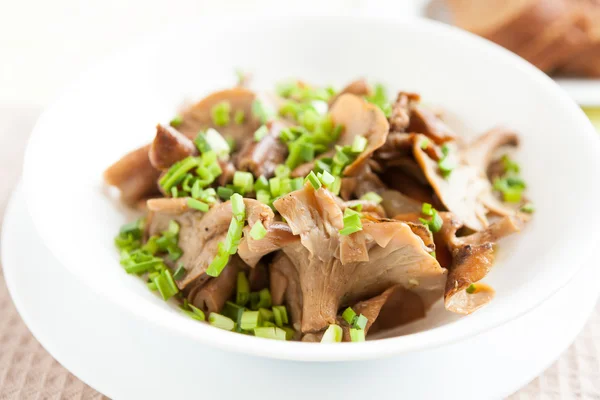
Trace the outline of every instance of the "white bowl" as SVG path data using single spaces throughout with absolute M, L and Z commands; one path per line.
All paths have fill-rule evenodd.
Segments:
M 24 187 L 30 212 L 43 240 L 62 264 L 94 290 L 106 296 L 138 318 L 142 318 L 201 343 L 255 355 L 294 360 L 329 361 L 374 358 L 437 346 L 469 337 L 509 321 L 535 307 L 570 280 L 597 243 L 600 215 L 594 212 L 599 190 L 591 181 L 600 174 L 600 145 L 592 126 L 581 111 L 552 80 L 512 54 L 481 39 L 447 26 L 422 20 L 398 21 L 370 18 L 277 18 L 253 19 L 201 19 L 193 26 L 178 27 L 112 57 L 80 78 L 39 119 L 25 156 Z M 223 331 L 184 317 L 149 291 L 139 278 L 127 275 L 120 266 L 112 240 L 120 225 L 131 218 L 107 192 L 102 181 L 102 171 L 126 152 L 152 139 L 155 123 L 169 121 L 184 100 L 198 99 L 211 91 L 232 85 L 236 66 L 253 73 L 256 88 L 271 88 L 276 81 L 295 76 L 310 82 L 340 85 L 360 75 L 385 83 L 390 89 L 419 91 L 426 102 L 448 109 L 449 122 L 468 138 L 500 124 L 519 130 L 523 143 L 518 157 L 538 212 L 523 233 L 502 241 L 496 266 L 486 279 L 498 292 L 492 304 L 463 319 L 438 309 L 428 318 L 425 331 L 385 340 L 327 345 L 270 341 Z

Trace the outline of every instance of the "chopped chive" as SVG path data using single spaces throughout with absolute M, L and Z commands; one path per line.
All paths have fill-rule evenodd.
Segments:
M 256 194 L 256 200 L 264 204 L 270 205 L 269 204 L 271 203 L 271 197 L 270 192 L 263 190 L 259 190 Z
M 365 330 L 361 329 L 350 328 L 350 334 L 351 342 L 364 342 L 365 340 Z
M 175 128 L 179 127 L 182 124 L 183 120 L 183 119 L 181 115 L 177 115 L 170 121 L 169 125 Z
M 535 209 L 533 203 L 529 202 L 520 207 L 520 211 L 526 213 L 530 214 L 534 213 Z
M 430 143 L 429 139 L 427 138 L 423 138 L 420 143 L 419 147 L 424 150 L 428 148 Z
M 335 179 L 335 177 L 328 172 L 326 171 L 325 171 L 321 173 L 320 172 L 318 176 L 321 181 L 325 186 L 329 186 L 334 183 Z
M 205 321 L 205 314 L 201 309 L 197 308 L 192 304 L 187 303 L 189 304 L 186 305 L 191 309 L 192 313 L 199 317 L 200 320 Z
M 237 110 L 234 115 L 234 122 L 239 125 L 243 124 L 245 120 L 245 114 L 243 110 Z
M 203 131 L 200 131 L 194 140 L 194 142 L 199 152 L 203 154 L 212 150 L 209 143 L 207 142 L 205 134 Z
M 233 320 L 220 314 L 213 312 L 212 311 L 209 315 L 209 324 L 218 328 L 230 331 L 234 329 L 235 324 Z
M 269 190 L 269 182 L 264 175 L 262 175 L 258 178 L 257 178 L 254 184 L 254 191 L 257 192 L 260 190 Z
M 229 123 L 230 119 L 229 115 L 231 110 L 231 104 L 227 101 L 223 101 L 218 103 L 211 108 L 211 117 L 214 124 L 218 126 L 225 126 Z
M 450 158 L 446 156 L 446 157 L 442 158 L 438 163 L 438 167 L 440 170 L 443 176 L 445 177 L 449 176 L 452 171 L 456 168 L 456 163 Z
M 505 172 L 512 172 L 516 174 L 520 173 L 520 168 L 519 164 L 512 160 L 510 158 L 508 154 L 504 154 L 501 159 L 504 169 Z
M 261 221 L 260 220 L 256 222 L 255 222 L 250 231 L 250 236 L 255 240 L 259 240 L 265 237 L 267 233 L 267 231 L 264 227 Z
M 207 212 L 209 209 L 209 205 L 193 198 L 188 198 L 187 201 L 187 205 L 191 208 L 204 212 Z
M 259 326 L 260 319 L 260 315 L 258 311 L 244 311 L 241 318 L 241 324 L 240 322 L 241 329 L 246 330 L 251 330 Z
M 216 130 L 212 128 L 207 129 L 205 134 L 206 140 L 214 154 L 207 154 L 208 152 L 203 153 L 203 164 L 207 166 L 212 163 L 216 162 L 217 157 L 223 157 L 228 155 L 231 151 L 231 147 L 225 138 Z
M 255 99 L 252 104 L 252 113 L 256 119 L 257 118 L 263 125 L 265 123 L 271 118 L 272 114 L 259 99 Z
M 283 164 L 280 164 L 276 166 L 275 171 L 275 176 L 281 178 L 287 178 L 289 177 L 291 172 L 290 168 Z
M 217 193 L 220 198 L 224 200 L 229 200 L 230 198 L 233 194 L 234 193 L 233 190 L 222 186 L 221 186 L 217 188 Z
M 230 301 L 227 301 L 224 306 L 221 312 L 223 315 L 233 320 L 236 324 L 236 331 L 241 331 L 241 328 L 239 326 L 241 322 L 241 316 L 245 310 L 245 308 L 234 303 Z
M 196 157 L 191 157 L 190 157 L 175 163 L 159 181 L 160 186 L 167 192 L 171 191 L 172 186 L 173 187 L 183 180 L 188 172 L 199 165 L 199 159 Z
M 470 294 L 471 294 L 475 293 L 476 289 L 476 285 L 472 283 L 472 284 L 469 285 L 469 287 L 467 287 L 466 292 Z
M 353 327 L 357 329 L 361 329 L 364 330 L 368 322 L 368 319 L 362 314 L 360 314 L 356 319 L 353 324 Z
M 254 185 L 254 178 L 251 172 L 235 171 L 233 179 L 233 184 L 241 189 L 243 193 L 252 192 Z
M 152 291 L 156 291 L 157 289 L 156 283 L 153 281 L 149 281 L 151 282 L 147 282 L 147 287 Z
M 279 340 L 286 340 L 287 335 L 286 331 L 280 328 L 276 327 L 257 327 L 253 329 L 254 336 L 263 338 Z
M 349 325 L 353 325 L 357 316 L 357 315 L 354 310 L 350 307 L 349 307 L 342 313 L 342 317 Z
M 245 273 L 246 272 L 240 271 L 237 276 L 237 280 L 236 287 L 237 285 L 236 298 L 236 304 L 240 306 L 245 306 L 249 300 L 250 294 L 250 285 Z
M 259 300 L 257 306 L 259 308 L 270 308 L 272 305 L 272 300 L 271 295 L 269 289 L 265 288 L 266 289 L 263 289 L 258 292 L 259 296 Z
M 321 343 L 338 343 L 342 341 L 343 333 L 343 332 L 342 328 L 338 325 L 334 324 L 330 324 L 329 326 L 323 335 L 321 341 Z
M 377 204 L 380 204 L 382 201 L 383 200 L 381 196 L 374 192 L 368 192 L 359 198 L 362 200 L 373 202 Z
M 268 127 L 267 129 L 266 125 L 261 125 L 254 133 L 254 141 L 257 142 L 261 141 L 269 132 Z
M 362 230 L 361 214 L 349 208 L 346 208 L 343 219 L 344 227 L 338 232 L 342 235 L 348 235 Z
M 433 208 L 431 204 L 427 203 L 423 203 L 421 213 L 428 216 L 433 216 L 434 209 Z
M 173 275 L 173 279 L 174 279 L 177 281 L 181 280 L 186 275 L 187 271 L 185 267 L 181 264 L 177 269 Z
M 274 316 L 274 320 L 276 325 L 281 327 L 289 322 L 288 317 L 287 310 L 285 306 L 274 306 L 273 305 L 272 310 Z
M 260 308 L 258 311 L 260 315 L 260 318 L 262 322 L 263 326 L 264 326 L 264 322 L 273 322 L 274 320 L 274 312 L 268 309 L 264 308 Z
M 321 183 L 320 181 L 313 171 L 311 171 L 306 177 L 304 182 L 310 182 L 310 183 L 315 190 L 319 189 L 321 187 Z
M 367 139 L 365 137 L 361 136 L 356 136 L 353 141 L 351 148 L 351 152 L 359 153 L 364 151 L 368 143 Z
M 169 270 L 165 269 L 160 275 L 155 277 L 153 280 L 155 284 L 163 299 L 167 300 L 179 292 L 177 287 Z
M 272 197 L 278 197 L 281 193 L 281 178 L 277 177 L 272 177 L 274 178 L 269 179 L 269 186 Z

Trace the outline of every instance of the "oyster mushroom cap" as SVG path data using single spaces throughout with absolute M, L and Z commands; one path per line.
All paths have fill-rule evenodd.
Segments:
M 127 205 L 134 205 L 140 200 L 159 193 L 157 181 L 160 175 L 160 171 L 153 167 L 149 158 L 150 144 L 132 151 L 127 154 L 104 171 L 104 179 L 107 184 L 118 188 L 121 193 L 121 198 Z
M 363 220 L 363 231 L 347 236 L 340 235 L 338 231 L 343 225 L 341 209 L 331 194 L 323 188 L 315 190 L 307 186 L 277 200 L 273 205 L 287 221 L 293 233 L 300 236 L 300 243 L 294 243 L 282 248 L 297 272 L 303 300 L 301 332 L 318 332 L 336 321 L 336 315 L 340 306 L 352 304 L 361 299 L 378 294 L 397 283 L 415 292 L 422 300 L 427 310 L 442 294 L 446 272 L 429 253 L 421 238 L 413 233 L 409 225 L 396 221 L 373 222 L 367 219 Z M 345 257 L 343 247 L 349 244 L 355 245 L 359 255 L 366 253 L 368 261 L 355 261 L 356 253 Z M 415 287 L 410 282 L 416 278 L 421 284 Z
M 226 302 L 235 293 L 238 272 L 243 270 L 245 267 L 244 263 L 235 255 L 230 258 L 228 263 L 219 276 L 211 279 L 205 283 L 202 279 L 195 285 L 193 281 L 188 287 L 186 298 L 196 307 L 207 313 L 216 312 L 220 312 L 223 308 Z
M 234 88 L 218 91 L 211 94 L 185 110 L 181 112 L 182 122 L 176 129 L 189 138 L 194 139 L 199 131 L 209 128 L 215 128 L 224 138 L 232 138 L 236 143 L 236 147 L 239 149 L 241 144 L 247 140 L 252 140 L 254 133 L 261 123 L 252 115 L 252 105 L 256 97 L 255 93 L 247 89 L 240 87 Z M 216 105 L 224 101 L 228 102 L 231 108 L 230 117 L 230 122 L 225 126 L 218 126 L 213 123 L 211 113 L 212 108 Z M 236 111 L 243 111 L 245 117 L 243 124 L 238 124 L 233 121 L 233 117 Z
M 371 88 L 367 81 L 363 78 L 361 78 L 351 82 L 346 86 L 337 94 L 328 101 L 330 106 L 335 103 L 335 102 L 341 95 L 348 94 L 352 94 L 361 97 L 370 95 L 372 92 Z
M 154 168 L 161 170 L 165 170 L 169 168 L 175 163 L 189 156 L 198 154 L 198 150 L 194 144 L 190 139 L 173 128 L 169 126 L 164 126 L 158 123 L 156 130 L 156 135 L 154 140 L 151 145 L 149 152 L 149 158 Z
M 343 146 L 352 144 L 356 136 L 364 136 L 367 140 L 367 145 L 364 151 L 360 153 L 354 162 L 346 167 L 343 175 L 352 176 L 359 172 L 361 166 L 370 158 L 371 154 L 385 143 L 389 128 L 388 122 L 382 111 L 376 106 L 368 102 L 357 96 L 350 94 L 343 94 L 337 100 L 331 108 L 330 113 L 332 119 L 335 124 L 344 126 L 344 131 L 340 139 L 339 144 Z
M 161 199 L 161 204 L 156 200 L 148 201 L 153 203 L 152 210 L 149 214 L 147 228 L 149 236 L 166 230 L 170 220 L 174 220 L 180 225 L 178 246 L 182 249 L 183 254 L 177 262 L 182 264 L 186 267 L 187 273 L 185 277 L 176 284 L 182 289 L 199 278 L 207 281 L 210 277 L 204 273 L 217 253 L 217 245 L 225 239 L 232 217 L 231 201 L 213 205 L 206 213 L 196 210 L 181 210 L 178 214 L 176 211 L 182 199 Z M 244 199 L 247 219 L 252 224 L 259 220 L 267 226 L 273 217 L 273 212 L 268 206 L 252 199 Z M 168 203 L 178 203 L 173 205 Z
M 465 291 L 470 285 L 483 279 L 492 268 L 494 260 L 494 251 L 495 243 L 501 238 L 520 231 L 524 223 L 523 219 L 517 216 L 505 216 L 484 230 L 462 237 L 457 237 L 456 233 L 462 226 L 461 221 L 451 213 L 440 212 L 443 222 L 441 230 L 436 234 L 447 247 L 450 252 L 452 258 L 445 290 L 445 305 L 447 310 L 462 314 L 472 313 L 486 304 L 492 299 L 494 292 L 490 289 L 479 291 L 475 297 Z

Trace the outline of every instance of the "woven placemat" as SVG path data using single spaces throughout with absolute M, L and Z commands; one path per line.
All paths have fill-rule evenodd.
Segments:
M 0 267 L 0 400 L 58 399 L 62 400 L 81 399 L 101 399 L 106 398 L 79 380 L 50 356 L 31 334 L 19 316 L 9 296 L 2 271 Z M 510 399 L 573 399 L 600 400 L 600 301 L 584 329 L 566 352 L 548 369 L 539 377 L 510 397 Z M 6 203 L 19 176 L 23 149 L 39 110 L 28 108 L 0 108 L 0 224 Z

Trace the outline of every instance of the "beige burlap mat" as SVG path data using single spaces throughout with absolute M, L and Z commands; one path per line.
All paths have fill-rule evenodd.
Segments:
M 19 316 L 9 296 L 0 265 L 0 400 L 27 400 L 32 399 L 41 400 L 100 399 L 104 397 L 71 374 L 50 356 L 31 334 Z M 548 369 L 539 377 L 513 395 L 510 399 L 573 399 L 600 400 L 600 302 L 587 324 L 570 348 Z M 28 135 L 39 111 L 35 109 L 21 108 L 0 108 L 0 220 L 11 191 L 19 176 L 23 149 Z

